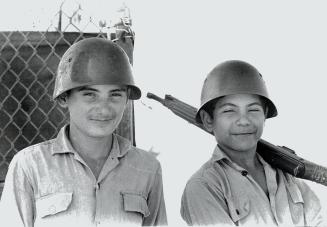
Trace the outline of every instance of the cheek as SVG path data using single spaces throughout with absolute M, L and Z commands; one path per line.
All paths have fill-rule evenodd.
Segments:
M 76 105 L 72 105 L 68 107 L 69 112 L 71 117 L 75 118 L 79 118 L 87 111 L 85 111 L 83 107 L 82 109 L 82 105 L 78 105 L 74 104 Z
M 232 126 L 232 122 L 225 118 L 219 118 L 214 121 L 213 130 L 215 135 L 219 137 L 221 137 L 225 135 L 229 134 L 230 129 Z
M 113 115 L 114 113 L 116 117 L 120 119 L 122 116 L 123 116 L 126 105 L 124 104 L 116 104 L 118 105 L 114 105 L 112 108 Z
M 254 118 L 252 121 L 254 126 L 256 127 L 257 131 L 257 136 L 260 137 L 261 137 L 261 134 L 262 136 L 264 126 L 265 120 L 264 116 L 259 116 L 261 117 Z

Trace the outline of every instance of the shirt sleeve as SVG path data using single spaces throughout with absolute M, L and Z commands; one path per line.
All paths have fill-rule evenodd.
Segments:
M 327 217 L 325 216 L 323 219 L 323 211 L 318 197 L 303 180 L 297 180 L 297 184 L 298 184 L 303 198 L 304 204 L 304 215 L 307 227 L 308 226 L 325 226 L 327 225 L 326 220 L 322 220 Z
M 191 179 L 187 184 L 183 193 L 181 203 L 181 215 L 184 220 L 189 225 L 204 225 L 221 224 L 234 225 L 234 223 L 230 217 L 228 212 L 228 208 L 222 193 L 218 190 L 212 187 L 207 183 L 199 179 Z
M 3 190 L 0 203 L 0 207 L 1 223 L 5 223 L 11 226 L 20 227 L 34 227 L 34 196 L 32 187 L 29 181 L 26 176 L 26 174 L 21 165 L 21 164 L 17 154 L 12 160 L 9 166 L 5 181 L 4 189 Z
M 153 181 L 152 187 L 148 196 L 148 206 L 150 213 L 150 215 L 143 220 L 143 226 L 148 226 L 167 225 L 167 218 L 165 204 L 163 190 L 163 186 L 161 168 L 160 164 L 158 162 L 158 168 Z

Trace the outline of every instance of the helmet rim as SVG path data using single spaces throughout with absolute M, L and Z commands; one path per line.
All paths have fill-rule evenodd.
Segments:
M 205 80 L 202 87 L 201 98 L 201 104 L 196 114 L 196 123 L 202 123 L 200 115 L 200 111 L 206 107 L 208 103 L 216 99 L 220 98 L 224 96 L 236 94 L 249 94 L 258 95 L 266 100 L 268 108 L 268 112 L 266 118 L 271 118 L 277 116 L 278 112 L 276 107 L 269 97 L 267 89 L 264 81 L 261 75 L 257 69 L 248 63 L 243 61 L 237 60 L 231 60 L 220 63 L 214 69 L 210 71 Z

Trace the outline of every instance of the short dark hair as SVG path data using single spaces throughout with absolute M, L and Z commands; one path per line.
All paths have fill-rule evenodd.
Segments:
M 72 90 L 68 90 L 58 96 L 56 99 L 57 100 L 64 100 L 64 102 L 69 95 L 70 95 L 71 91 Z

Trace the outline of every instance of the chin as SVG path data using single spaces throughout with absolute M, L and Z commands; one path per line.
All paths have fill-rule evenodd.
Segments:
M 257 145 L 257 141 L 251 140 L 244 141 L 245 140 L 241 141 L 232 141 L 227 145 L 234 150 L 239 151 L 248 151 L 252 149 L 255 149 Z
M 237 144 L 236 146 L 233 146 L 237 149 L 235 150 L 244 151 L 248 151 L 256 148 L 256 143 L 241 143 Z
M 106 132 L 97 132 L 91 131 L 93 132 L 89 132 L 88 135 L 89 137 L 98 138 L 102 138 L 107 137 L 111 135 L 112 135 L 113 132 L 108 132 L 110 133 Z
M 87 133 L 90 137 L 94 137 L 98 138 L 110 136 L 114 131 L 115 130 L 111 127 L 106 128 L 90 127 L 87 129 Z

